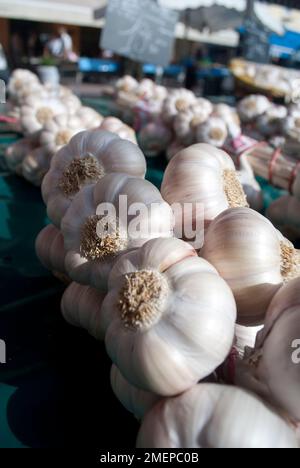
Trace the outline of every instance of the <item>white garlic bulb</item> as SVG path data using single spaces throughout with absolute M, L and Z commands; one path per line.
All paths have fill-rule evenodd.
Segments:
M 296 240 L 300 238 L 300 200 L 293 196 L 286 195 L 281 197 L 272 203 L 267 210 L 266 215 L 271 221 L 288 239 L 292 240 Z
M 150 157 L 154 157 L 158 155 L 167 149 L 169 145 L 172 140 L 172 133 L 168 127 L 161 122 L 151 122 L 142 128 L 138 136 L 139 145 L 146 156 Z
M 242 131 L 241 126 L 241 122 L 238 113 L 236 109 L 226 104 L 216 104 L 213 109 L 213 115 L 222 119 L 227 127 L 228 136 L 232 138 L 236 138 L 241 135 Z
M 72 137 L 77 133 L 84 130 L 81 119 L 77 116 L 70 116 L 66 114 L 62 114 L 55 117 L 46 123 L 41 131 L 40 138 L 40 143 L 52 156 L 60 149 L 64 146 L 68 144 Z
M 105 294 L 89 286 L 84 286 L 73 282 L 68 286 L 63 295 L 61 303 L 61 309 L 64 319 L 71 325 L 86 330 L 90 335 L 99 340 L 104 339 L 103 331 L 101 327 L 101 310 L 102 304 Z
M 200 255 L 215 266 L 221 276 L 227 281 L 233 292 L 237 303 L 238 311 L 238 323 L 248 325 L 257 325 L 263 322 L 268 307 L 272 299 L 282 284 L 300 275 L 300 255 L 290 242 L 281 236 L 267 218 L 248 208 L 237 208 L 227 210 L 219 215 L 210 225 L 206 233 L 204 245 Z
M 253 395 L 243 390 L 227 386 L 210 384 L 198 384 L 185 393 L 176 397 L 163 400 L 154 406 L 145 416 L 137 438 L 137 448 L 144 448 L 271 448 L 298 448 L 297 440 L 293 431 L 284 420 L 279 417 L 274 411 Z
M 59 101 L 60 101 L 62 105 L 66 108 L 68 113 L 70 116 L 74 115 L 78 114 L 77 113 L 80 109 L 82 105 L 80 100 L 77 96 L 72 93 L 70 94 L 66 94 L 60 97 Z
M 262 95 L 250 95 L 240 101 L 238 105 L 238 112 L 242 121 L 246 123 L 253 121 L 257 118 L 265 113 L 272 105 L 268 98 Z
M 97 111 L 90 107 L 85 106 L 81 106 L 77 111 L 75 115 L 80 119 L 81 123 L 81 128 L 84 129 L 90 129 L 99 127 L 103 121 L 103 116 L 97 112 Z
M 104 130 L 113 133 L 117 135 L 121 138 L 125 140 L 127 140 L 135 144 L 137 144 L 136 136 L 134 130 L 119 119 L 115 117 L 107 117 L 102 120 L 100 127 L 99 125 L 99 130 Z
M 226 124 L 221 118 L 212 116 L 212 117 L 208 118 L 205 122 L 201 124 L 196 127 L 196 142 L 201 143 L 206 143 L 214 146 L 220 149 L 224 144 L 228 136 L 228 133 Z
M 143 154 L 137 146 L 130 142 L 119 138 L 118 136 L 103 130 L 89 130 L 91 131 L 81 132 L 75 135 L 66 146 L 61 149 L 52 159 L 50 169 L 44 179 L 42 186 L 42 194 L 47 207 L 48 216 L 55 225 L 59 227 L 62 218 L 70 205 L 72 200 L 81 188 L 87 185 L 95 183 L 105 175 L 115 172 L 126 173 L 138 177 L 144 177 L 146 170 L 146 162 Z
M 28 98 L 26 104 L 21 107 L 21 113 L 20 120 L 23 131 L 25 135 L 31 134 L 41 130 L 43 126 L 57 115 L 67 113 L 67 110 L 60 100 L 54 99 L 44 99 Z
M 160 398 L 159 396 L 152 393 L 137 388 L 132 385 L 123 377 L 118 368 L 114 365 L 112 365 L 110 377 L 112 389 L 115 395 L 125 408 L 131 413 L 138 419 L 142 419 L 145 414 L 149 411 Z
M 22 163 L 27 154 L 38 147 L 40 145 L 39 141 L 40 137 L 40 133 L 36 133 L 25 138 L 23 138 L 12 144 L 8 146 L 4 154 L 5 161 L 7 166 L 11 171 L 21 174 L 22 172 Z
M 262 134 L 267 137 L 271 137 L 277 135 L 280 131 L 283 124 L 284 120 L 287 116 L 287 108 L 284 106 L 272 105 L 263 115 L 259 116 L 256 122 L 256 126 Z
M 16 101 L 18 101 L 20 93 L 26 88 L 30 87 L 32 85 L 38 85 L 39 81 L 38 77 L 33 73 L 28 70 L 24 69 L 17 69 L 13 71 L 8 84 L 8 92 L 10 97 Z
M 65 274 L 65 268 L 64 264 L 65 256 L 64 242 L 63 237 L 61 233 L 55 226 L 51 225 L 47 225 L 39 234 L 35 242 L 35 247 L 36 253 L 43 266 L 48 269 L 48 270 Z
M 247 206 L 247 201 L 233 163 L 232 159 L 225 152 L 212 146 L 204 144 L 197 144 L 179 152 L 176 156 L 172 158 L 167 167 L 164 176 L 161 189 L 162 196 L 169 204 L 180 203 L 201 204 L 201 208 L 200 212 L 197 210 L 191 213 L 193 225 L 199 226 L 203 225 L 203 220 L 206 227 L 216 216 L 230 207 Z M 182 222 L 182 216 L 175 213 L 177 228 Z
M 32 150 L 31 150 L 23 160 L 21 167 L 21 172 L 23 176 L 26 180 L 34 185 L 39 187 L 41 184 L 45 175 L 48 171 L 50 166 L 52 154 L 48 150 L 47 148 L 41 146 L 37 148 Z
M 180 112 L 186 111 L 191 105 L 196 103 L 197 99 L 195 95 L 191 91 L 181 88 L 183 89 L 176 89 L 171 91 L 165 100 L 163 104 L 162 114 L 162 118 L 168 123 L 172 122 L 176 115 Z
M 178 394 L 209 375 L 225 360 L 233 344 L 236 307 L 231 290 L 210 264 L 198 258 L 195 251 L 189 244 L 174 238 L 167 239 L 157 238 L 148 242 L 141 248 L 123 255 L 115 264 L 109 277 L 108 292 L 102 307 L 103 326 L 106 330 L 105 340 L 107 352 L 128 382 L 141 389 L 165 396 Z
M 299 143 L 300 143 L 300 115 L 289 115 L 287 118 L 282 121 L 282 129 L 285 135 L 295 141 Z
M 88 284 L 105 290 L 109 273 L 118 256 L 133 248 L 141 247 L 147 240 L 157 237 L 170 237 L 172 233 L 172 211 L 168 204 L 162 199 L 158 189 L 149 182 L 143 179 L 115 173 L 107 175 L 98 183 L 84 188 L 75 197 L 62 221 L 61 226 L 67 252 L 65 265 L 68 273 L 73 280 L 83 284 Z M 106 217 L 104 210 L 114 209 Z M 128 205 L 123 210 L 123 200 Z M 103 207 L 103 212 L 99 212 L 99 208 Z
M 253 390 L 279 409 L 300 429 L 300 396 L 299 392 L 300 378 L 300 343 L 299 339 L 300 335 L 299 317 L 300 311 L 300 277 L 280 289 L 271 302 L 266 315 L 265 326 L 258 336 L 254 349 L 246 356 L 244 361 L 239 362 L 235 374 L 235 380 L 237 384 Z
M 135 92 L 136 89 L 138 85 L 138 81 L 136 79 L 129 75 L 125 75 L 125 76 L 121 78 L 116 82 L 116 86 L 117 90 L 127 92 Z
M 238 175 L 250 207 L 257 211 L 262 211 L 264 205 L 263 192 L 260 186 L 255 177 L 254 172 L 249 162 L 248 158 L 246 154 L 242 154 L 239 159 L 239 166 Z

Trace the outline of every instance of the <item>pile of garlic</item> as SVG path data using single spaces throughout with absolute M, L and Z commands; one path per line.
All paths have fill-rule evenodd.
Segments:
M 226 153 L 210 145 L 198 144 L 184 149 L 173 158 L 166 171 L 161 192 L 144 179 L 146 166 L 143 154 L 136 145 L 102 130 L 80 132 L 52 158 L 50 170 L 42 183 L 42 191 L 52 225 L 46 227 L 37 237 L 36 250 L 43 264 L 52 271 L 69 277 L 72 281 L 63 296 L 61 305 L 63 316 L 71 325 L 83 328 L 96 339 L 104 341 L 107 352 L 112 361 L 111 385 L 119 401 L 142 422 L 136 446 L 149 448 L 256 447 L 299 447 L 299 366 L 288 363 L 290 340 L 295 338 L 299 329 L 296 321 L 300 299 L 300 255 L 266 218 L 249 208 L 233 162 Z M 204 230 L 204 243 L 196 249 L 192 239 L 179 239 L 174 235 L 183 223 L 182 215 L 174 218 L 173 203 L 194 205 L 200 202 L 203 209 L 198 212 L 191 209 L 185 222 Z M 126 196 L 129 205 L 140 203 L 152 208 L 139 215 L 131 214 L 130 221 L 152 228 L 133 237 L 128 225 L 119 215 L 119 196 Z M 115 209 L 116 217 L 106 216 L 97 209 L 103 203 L 110 203 Z M 245 346 L 253 347 L 258 330 L 259 334 L 256 347 L 249 353 Z M 227 386 L 227 375 L 232 377 L 235 387 Z M 276 352 L 276 363 L 272 359 L 272 352 Z M 98 231 L 104 223 L 107 229 Z
M 7 167 L 37 186 L 41 185 L 42 179 L 49 169 L 51 159 L 56 152 L 71 140 L 70 139 L 81 130 L 99 128 L 113 132 L 135 143 L 136 143 L 135 131 L 116 118 L 105 118 L 93 109 L 82 105 L 81 101 L 67 88 L 59 85 L 55 87 L 48 84 L 44 85 L 40 83 L 36 75 L 27 70 L 18 69 L 13 72 L 8 85 L 9 99 L 8 106 L 8 115 L 15 118 L 15 122 L 10 127 L 24 135 L 22 139 L 8 148 L 5 155 L 5 160 Z

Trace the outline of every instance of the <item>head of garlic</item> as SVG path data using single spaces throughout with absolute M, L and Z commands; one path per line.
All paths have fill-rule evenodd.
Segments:
M 235 375 L 235 380 L 237 384 L 253 390 L 275 406 L 300 429 L 300 395 L 299 391 L 300 379 L 300 351 L 300 327 L 299 323 L 300 307 L 300 278 L 296 278 L 288 284 L 282 287 L 274 297 L 267 311 L 265 325 L 258 335 L 254 349 L 249 350 L 243 361 L 238 363 Z
M 61 309 L 64 319 L 71 325 L 75 327 L 82 328 L 88 332 L 92 336 L 98 340 L 102 340 L 104 338 L 103 331 L 101 327 L 101 309 L 105 294 L 89 286 L 85 286 L 74 282 L 72 282 L 64 292 L 61 303 Z
M 176 89 L 170 92 L 163 104 L 162 113 L 162 119 L 168 123 L 171 123 L 178 113 L 186 111 L 191 105 L 196 103 L 197 99 L 195 95 L 191 91 L 181 88 L 183 89 Z
M 260 116 L 264 114 L 272 105 L 268 98 L 262 95 L 250 95 L 240 101 L 238 105 L 238 112 L 241 119 L 244 123 L 252 122 Z
M 52 154 L 46 147 L 41 146 L 29 151 L 23 160 L 21 166 L 21 174 L 27 181 L 36 186 L 41 186 L 43 179 L 45 175 L 48 171 L 51 163 Z
M 264 114 L 258 117 L 256 124 L 257 127 L 262 134 L 267 137 L 271 137 L 279 134 L 286 118 L 288 112 L 286 106 L 273 105 L 269 108 L 268 108 Z
M 291 427 L 274 411 L 253 395 L 243 390 L 227 386 L 211 384 L 198 384 L 179 396 L 159 401 L 146 415 L 142 423 L 137 440 L 137 448 L 168 448 L 172 449 L 179 448 L 298 448 L 297 439 Z
M 138 87 L 138 82 L 136 79 L 129 75 L 125 75 L 125 76 L 119 79 L 116 83 L 116 89 L 119 91 L 127 92 L 129 93 L 133 93 L 135 92 L 137 87 Z
M 109 277 L 108 292 L 102 307 L 103 326 L 106 330 L 105 343 L 109 356 L 129 383 L 143 390 L 164 396 L 178 394 L 209 375 L 224 361 L 230 350 L 233 342 L 236 316 L 236 307 L 231 290 L 210 264 L 198 258 L 194 249 L 188 244 L 175 238 L 158 238 L 149 241 L 140 248 L 124 255 L 116 262 Z
M 202 123 L 196 127 L 196 142 L 200 143 L 204 143 L 215 146 L 215 147 L 220 148 L 223 146 L 228 136 L 228 132 L 226 124 L 223 119 L 213 116 L 207 119 L 204 123 Z
M 9 95 L 13 100 L 18 101 L 21 92 L 26 88 L 32 85 L 36 85 L 40 84 L 38 77 L 33 73 L 28 70 L 24 69 L 17 69 L 13 71 L 8 84 L 8 91 Z
M 133 143 L 137 144 L 136 136 L 134 130 L 119 119 L 115 117 L 107 117 L 102 120 L 100 127 L 99 125 L 99 130 L 104 130 L 113 133 L 117 135 L 121 138 L 125 140 L 127 140 Z
M 89 130 L 90 129 L 96 128 L 100 126 L 104 119 L 102 115 L 97 112 L 97 111 L 90 107 L 85 106 L 81 106 L 77 111 L 75 115 L 76 117 L 80 119 L 81 124 L 81 128 Z
M 66 273 L 64 264 L 65 258 L 64 240 L 62 235 L 60 231 L 54 226 L 50 224 L 43 228 L 37 237 L 35 243 L 35 248 L 37 256 L 44 267 L 53 272 L 56 272 L 64 274 Z
M 23 161 L 27 154 L 35 149 L 40 146 L 40 135 L 41 134 L 37 133 L 24 138 L 23 138 L 12 144 L 7 147 L 4 154 L 5 162 L 9 170 L 16 173 L 21 175 L 22 171 L 21 169 Z
M 21 107 L 20 114 L 20 121 L 23 131 L 25 135 L 31 134 L 41 130 L 47 122 L 51 121 L 54 117 L 58 115 L 67 113 L 67 109 L 61 101 L 56 99 L 39 99 L 31 97 L 27 99 L 26 103 Z
M 300 254 L 289 241 L 279 234 L 269 220 L 253 210 L 246 208 L 235 208 L 223 212 L 211 223 L 206 233 L 204 245 L 200 255 L 212 264 L 227 282 L 233 291 L 237 303 L 238 315 L 238 323 L 248 325 L 257 325 L 263 323 L 264 318 L 271 301 L 276 293 L 283 284 L 300 275 Z
M 40 134 L 40 144 L 49 151 L 49 153 L 53 155 L 60 149 L 64 146 L 68 144 L 72 137 L 77 133 L 85 129 L 82 125 L 82 121 L 79 116 L 70 116 L 66 114 L 61 114 L 56 116 L 45 124 Z
M 111 382 L 111 386 L 114 393 L 117 398 L 126 409 L 135 416 L 138 420 L 142 419 L 145 414 L 149 411 L 160 398 L 159 396 L 153 393 L 142 390 L 135 387 L 128 382 L 122 375 L 118 368 L 113 364 L 111 370 L 110 378 Z
M 134 144 L 120 138 L 116 135 L 102 130 L 91 130 L 76 134 L 67 145 L 62 148 L 51 160 L 51 167 L 43 181 L 42 188 L 42 192 L 43 198 L 47 206 L 47 212 L 52 222 L 59 227 L 62 219 L 74 197 L 79 191 L 84 186 L 96 183 L 106 174 L 117 172 L 121 172 L 129 174 L 136 177 L 144 177 L 146 170 L 146 162 L 143 154 L 139 148 Z
M 205 122 L 209 117 L 211 113 L 213 108 L 210 102 L 203 98 L 199 98 L 186 109 L 177 113 L 177 115 L 175 116 L 173 125 L 176 136 L 179 140 L 185 144 L 190 145 L 196 141 L 195 134 L 197 127 Z
M 172 233 L 173 221 L 171 208 L 162 198 L 157 188 L 147 181 L 124 174 L 113 173 L 105 176 L 96 184 L 85 187 L 77 194 L 67 211 L 61 223 L 61 229 L 64 237 L 67 254 L 65 264 L 68 273 L 73 280 L 83 284 L 88 284 L 101 289 L 106 289 L 108 276 L 113 265 L 118 257 L 131 249 L 141 247 L 147 240 L 161 236 L 170 237 Z
M 241 135 L 242 130 L 241 127 L 241 122 L 238 113 L 236 109 L 226 104 L 221 103 L 214 106 L 213 111 L 213 115 L 216 117 L 221 118 L 224 122 L 227 128 L 228 137 L 232 138 L 236 138 Z
M 269 207 L 266 213 L 267 216 L 271 221 L 284 235 L 286 237 L 291 240 L 296 240 L 300 238 L 300 200 L 294 196 L 285 195 L 281 197 L 272 203 Z
M 167 167 L 164 176 L 161 189 L 163 198 L 171 205 L 176 203 L 181 205 L 186 204 L 190 204 L 194 209 L 190 211 L 190 215 L 186 214 L 185 223 L 190 222 L 190 225 L 198 226 L 197 230 L 205 227 L 223 211 L 231 207 L 247 206 L 247 201 L 232 160 L 228 154 L 221 150 L 206 144 L 196 144 L 179 152 L 176 156 L 172 158 Z M 175 213 L 176 225 L 176 229 L 180 229 L 182 222 L 182 215 L 180 211 Z
M 282 122 L 282 128 L 284 135 L 292 140 L 297 142 L 300 143 L 300 114 L 298 115 L 290 115 L 285 118 Z
M 168 127 L 161 122 L 152 122 L 143 127 L 139 133 L 138 138 L 139 144 L 142 150 L 146 155 L 150 157 L 158 155 L 168 148 L 169 145 L 172 140 L 172 133 Z

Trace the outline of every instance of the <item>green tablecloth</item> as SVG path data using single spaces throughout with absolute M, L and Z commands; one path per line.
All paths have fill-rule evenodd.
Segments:
M 110 362 L 101 343 L 97 343 L 83 332 L 66 325 L 60 315 L 59 305 L 63 287 L 52 275 L 41 267 L 34 253 L 34 241 L 37 234 L 48 221 L 39 190 L 15 175 L 2 171 L 0 176 L 0 339 L 6 340 L 8 364 L 0 364 L 0 447 L 90 446 L 95 447 L 134 447 L 138 424 L 121 406 L 112 394 L 109 383 Z M 160 187 L 166 161 L 160 160 L 148 160 L 147 178 Z M 279 196 L 279 192 L 264 184 L 266 203 Z M 15 139 L 15 135 L 0 135 L 0 152 Z

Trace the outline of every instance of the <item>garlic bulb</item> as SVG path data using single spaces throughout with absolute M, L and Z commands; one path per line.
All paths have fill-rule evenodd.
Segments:
M 148 100 L 152 99 L 154 92 L 155 87 L 155 83 L 150 79 L 146 78 L 141 80 L 136 89 L 135 92 L 137 96 L 142 98 L 146 100 Z
M 149 157 L 156 156 L 167 149 L 169 145 L 172 140 L 172 133 L 169 128 L 160 122 L 152 122 L 143 127 L 138 136 L 139 144 L 143 152 Z
M 116 366 L 112 365 L 110 377 L 111 383 L 112 388 L 115 395 L 125 408 L 131 413 L 138 419 L 142 419 L 145 414 L 150 410 L 159 399 L 160 397 L 150 392 L 147 392 L 137 388 L 127 382 L 127 381 L 122 375 Z
M 119 119 L 114 117 L 106 117 L 108 118 L 104 118 L 99 128 L 100 130 L 104 130 L 113 133 L 117 135 L 121 138 L 125 140 L 127 140 L 133 143 L 137 144 L 136 136 L 134 130 Z
M 255 177 L 253 170 L 249 162 L 246 154 L 242 154 L 239 159 L 239 168 L 238 173 L 241 184 L 246 195 L 247 201 L 252 209 L 258 211 L 262 211 L 264 204 L 263 193 L 261 188 Z
M 216 148 L 221 148 L 224 144 L 228 136 L 227 128 L 225 122 L 221 118 L 217 117 L 210 117 L 203 123 L 197 126 L 196 131 L 196 142 L 201 143 L 205 143 L 218 147 Z
M 74 115 L 78 114 L 77 113 L 80 109 L 82 105 L 80 100 L 77 96 L 72 93 L 71 94 L 67 94 L 63 95 L 60 99 L 61 104 L 66 108 L 68 113 L 70 116 Z
M 288 240 L 284 239 L 267 219 L 258 213 L 248 208 L 237 208 L 227 210 L 219 215 L 210 225 L 206 234 L 204 246 L 200 254 L 216 268 L 221 276 L 227 281 L 233 292 L 237 303 L 238 313 L 238 323 L 245 325 L 257 325 L 263 322 L 268 307 L 272 299 L 282 284 L 300 275 L 300 257 L 299 253 Z
M 80 131 L 84 130 L 84 127 L 82 125 L 82 121 L 79 116 L 70 116 L 66 114 L 62 114 L 55 117 L 46 123 L 43 128 L 41 132 L 40 138 L 40 142 L 41 146 L 45 147 L 49 153 L 53 155 L 60 149 L 64 146 L 67 145 L 73 136 Z
M 39 142 L 40 136 L 38 132 L 25 138 L 23 138 L 12 144 L 8 146 L 5 152 L 4 156 L 7 167 L 12 171 L 20 174 L 22 173 L 21 166 L 22 168 L 22 163 L 27 154 L 38 147 L 40 143 Z
M 282 128 L 285 135 L 295 141 L 299 143 L 300 143 L 300 115 L 296 116 L 291 115 L 287 117 L 287 118 L 283 120 L 282 124 Z
M 268 98 L 262 95 L 250 95 L 240 101 L 238 105 L 238 112 L 242 121 L 246 123 L 253 121 L 257 118 L 265 113 L 272 105 Z
M 81 106 L 76 113 L 76 118 L 77 116 L 80 120 L 82 129 L 91 129 L 99 127 L 103 121 L 104 117 L 92 108 L 85 106 Z
M 27 155 L 22 162 L 21 168 L 21 172 L 24 178 L 31 183 L 36 186 L 40 186 L 45 175 L 48 171 L 50 166 L 52 154 L 44 147 L 39 147 L 30 151 Z
M 39 80 L 37 76 L 28 70 L 24 69 L 17 69 L 13 71 L 8 84 L 8 92 L 10 97 L 16 101 L 18 101 L 20 93 L 26 88 L 30 87 L 32 85 L 39 85 Z
M 266 215 L 271 221 L 288 239 L 292 240 L 296 240 L 300 238 L 300 200 L 293 196 L 286 195 L 281 197 L 272 203 L 267 210 Z
M 106 330 L 105 340 L 107 352 L 128 382 L 141 389 L 165 396 L 178 394 L 209 375 L 224 361 L 233 344 L 236 307 L 231 290 L 210 264 L 198 258 L 195 251 L 189 244 L 174 238 L 167 239 L 157 238 L 148 242 L 141 248 L 122 256 L 115 264 L 109 277 L 108 292 L 103 304 L 102 311 L 103 326 Z
M 26 103 L 26 104 L 21 107 L 21 113 L 20 120 L 23 131 L 25 135 L 31 134 L 41 130 L 45 124 L 55 117 L 56 115 L 63 114 L 67 112 L 66 108 L 60 100 L 54 99 L 44 99 L 44 100 L 33 98 L 29 98 Z
M 157 237 L 170 237 L 172 233 L 172 211 L 168 204 L 164 202 L 157 188 L 147 181 L 124 174 L 108 174 L 95 185 L 91 185 L 81 190 L 74 199 L 62 221 L 61 228 L 64 237 L 67 253 L 65 265 L 68 273 L 73 280 L 83 284 L 87 284 L 102 289 L 106 288 L 108 276 L 113 265 L 119 255 L 144 244 L 149 239 Z M 107 215 L 103 213 L 111 209 Z M 123 200 L 127 205 L 124 209 Z M 103 207 L 103 212 L 98 210 Z
M 298 448 L 297 440 L 293 431 L 284 420 L 279 417 L 274 411 L 253 395 L 243 390 L 227 386 L 211 384 L 198 384 L 185 393 L 176 397 L 163 400 L 154 406 L 145 416 L 137 438 L 137 448 L 278 448 Z
M 164 176 L 161 189 L 162 197 L 171 205 L 174 203 L 180 203 L 201 204 L 202 210 L 191 213 L 193 222 L 192 226 L 202 226 L 204 221 L 206 227 L 217 216 L 223 211 L 231 207 L 247 206 L 247 201 L 233 163 L 232 159 L 224 152 L 212 146 L 204 144 L 197 144 L 179 152 L 176 156 L 172 158 L 167 167 Z M 178 227 L 182 222 L 182 217 L 180 213 L 176 218 L 176 226 Z
M 184 89 L 176 89 L 171 91 L 168 96 L 165 100 L 163 104 L 162 115 L 163 119 L 168 123 L 172 122 L 176 115 L 180 112 L 187 111 L 191 104 L 195 104 L 197 100 L 195 95 L 191 91 Z
M 265 326 L 258 336 L 254 349 L 246 356 L 245 360 L 239 363 L 236 370 L 236 384 L 252 389 L 283 412 L 300 430 L 300 400 L 299 387 L 300 383 L 299 346 L 300 328 L 299 324 L 300 304 L 300 277 L 280 289 L 273 299 L 268 309 L 265 322 Z
M 125 76 L 121 78 L 117 81 L 116 86 L 117 90 L 127 92 L 134 92 L 138 86 L 138 81 L 134 78 L 132 76 L 126 75 Z
M 89 130 L 91 131 L 81 132 L 75 135 L 66 146 L 61 149 L 52 159 L 50 169 L 43 181 L 42 190 L 42 194 L 47 207 L 48 215 L 52 222 L 59 227 L 62 218 L 70 205 L 72 200 L 81 188 L 87 185 L 95 183 L 105 175 L 115 172 L 122 172 L 138 177 L 144 177 L 146 170 L 146 164 L 144 156 L 139 148 L 128 141 L 120 139 L 117 135 L 100 130 Z
M 263 115 L 259 116 L 256 122 L 256 125 L 260 132 L 267 137 L 271 137 L 280 133 L 281 127 L 283 123 L 287 116 L 287 108 L 284 106 L 272 105 Z
M 64 265 L 65 255 L 64 242 L 63 237 L 61 233 L 54 225 L 48 225 L 38 234 L 35 244 L 36 253 L 43 266 L 49 270 L 65 274 L 65 269 Z
M 213 109 L 213 115 L 222 119 L 227 127 L 228 136 L 232 138 L 236 138 L 241 135 L 242 131 L 241 126 L 241 122 L 238 114 L 236 110 L 228 105 L 224 104 L 216 104 Z
M 99 340 L 104 339 L 103 331 L 101 328 L 101 310 L 102 304 L 105 294 L 100 292 L 89 286 L 85 286 L 72 282 L 64 292 L 61 303 L 61 309 L 64 319 L 71 325 L 86 330 L 90 335 Z
M 193 124 L 195 116 L 193 111 L 189 108 L 187 110 L 180 112 L 175 116 L 173 125 L 175 134 L 177 139 L 181 142 L 187 145 L 193 144 L 195 139 L 194 131 L 195 127 Z

